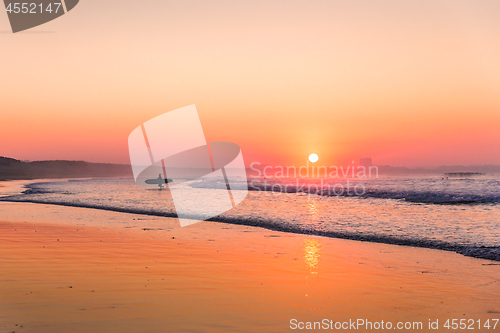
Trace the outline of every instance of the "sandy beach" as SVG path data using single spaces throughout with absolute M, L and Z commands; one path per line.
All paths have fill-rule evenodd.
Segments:
M 0 92 L 0 333 L 247 333 L 333 331 L 376 332 L 387 331 L 500 333 L 500 1 L 457 0 L 405 1 L 342 0 L 250 1 L 28 1 L 4 0 L 0 31 L 2 42 Z
M 61 206 L 6 202 L 0 204 L 0 330 L 8 332 L 263 332 L 291 331 L 290 321 L 308 322 L 326 319 L 336 322 L 361 319 L 388 322 L 422 322 L 424 332 L 430 320 L 439 320 L 441 326 L 448 319 L 462 319 L 485 320 L 500 317 L 500 267 L 497 262 L 466 257 L 452 252 L 327 238 L 270 231 L 260 228 L 205 222 L 180 229 L 175 219 Z M 127 228 L 118 226 L 125 221 L 133 221 L 135 226 Z M 101 227 L 110 221 L 116 225 Z

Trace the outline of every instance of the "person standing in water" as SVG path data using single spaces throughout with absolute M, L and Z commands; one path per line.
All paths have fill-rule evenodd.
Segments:
M 157 179 L 159 188 L 162 189 L 164 189 L 164 185 L 163 185 L 165 182 L 161 175 L 160 173 Z

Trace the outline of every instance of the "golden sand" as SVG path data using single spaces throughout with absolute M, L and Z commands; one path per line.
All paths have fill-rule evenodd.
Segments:
M 0 297 L 0 331 L 18 332 L 290 332 L 290 319 L 306 322 L 327 319 L 338 321 L 362 318 L 374 321 L 422 321 L 425 329 L 429 319 L 444 321 L 449 318 L 483 320 L 500 317 L 500 266 L 495 262 L 465 257 L 451 252 L 284 233 L 251 227 L 205 222 L 182 228 L 172 219 L 77 208 L 23 203 L 0 203 Z M 133 228 L 119 227 L 120 222 L 135 223 Z M 142 225 L 153 225 L 162 227 L 142 231 Z M 98 226 L 112 221 L 113 226 Z

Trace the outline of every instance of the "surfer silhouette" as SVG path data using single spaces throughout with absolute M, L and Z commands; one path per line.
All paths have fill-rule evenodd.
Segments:
M 162 189 L 164 189 L 164 180 L 161 175 L 160 173 L 157 179 L 159 188 Z
M 164 179 L 160 173 L 158 177 L 159 178 L 152 179 L 148 179 L 144 182 L 147 184 L 157 184 L 160 190 L 165 188 L 164 185 L 165 184 L 172 182 L 172 179 Z

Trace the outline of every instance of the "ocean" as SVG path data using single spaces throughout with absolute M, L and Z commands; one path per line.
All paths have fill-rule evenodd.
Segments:
M 316 179 L 250 178 L 247 183 L 243 178 L 239 183 L 240 190 L 249 187 L 248 196 L 239 206 L 209 220 L 226 223 L 256 226 L 281 231 L 367 241 L 450 250 L 469 256 L 500 261 L 500 175 L 472 175 L 447 178 L 437 174 L 421 176 L 389 176 L 372 179 L 337 179 L 328 181 Z M 175 209 L 168 190 L 147 190 L 136 186 L 132 179 L 119 178 L 39 182 L 28 184 L 23 194 L 1 197 L 0 201 L 29 202 L 73 206 L 159 216 L 176 217 Z M 217 178 L 207 182 L 187 181 L 179 185 L 186 194 L 186 201 L 194 191 L 225 191 L 225 183 Z M 114 221 L 108 223 L 128 227 L 148 227 L 147 223 L 137 220 L 134 226 Z M 193 213 L 193 220 L 198 217 Z

